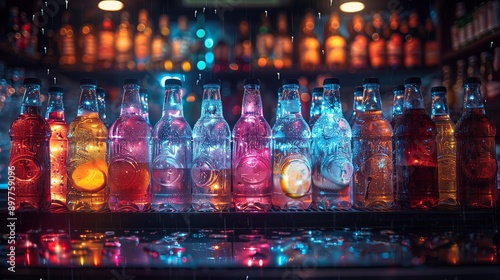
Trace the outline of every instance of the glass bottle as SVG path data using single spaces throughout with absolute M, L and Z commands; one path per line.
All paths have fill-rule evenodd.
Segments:
M 70 123 L 68 131 L 68 144 L 69 148 L 68 153 L 67 167 L 68 181 L 67 203 L 68 207 L 71 211 L 99 211 L 107 208 L 108 202 L 109 189 L 107 186 L 108 168 L 107 161 L 108 144 L 107 146 L 108 131 L 98 114 L 98 106 L 96 92 L 96 86 L 97 82 L 93 79 L 82 79 L 80 82 L 81 94 L 76 118 Z
M 225 211 L 229 210 L 231 202 L 231 131 L 229 126 L 223 116 L 223 109 L 220 90 L 220 80 L 204 80 L 204 86 L 201 114 L 193 129 L 193 163 L 191 171 L 192 185 L 192 206 L 195 211 Z
M 315 20 L 314 16 L 312 12 L 307 12 L 303 18 L 300 32 L 300 36 L 298 46 L 298 53 L 299 69 L 305 71 L 314 71 L 318 70 L 321 60 L 320 50 L 321 46 L 319 41 L 314 31 L 315 24 Z
M 270 210 L 272 204 L 271 197 L 272 190 L 271 181 L 271 128 L 263 116 L 263 109 L 260 91 L 260 81 L 256 79 L 246 79 L 244 82 L 244 94 L 242 104 L 242 112 L 241 116 L 235 125 L 232 132 L 233 146 L 232 154 L 233 200 L 236 211 L 265 211 Z
M 129 22 L 129 12 L 123 12 L 121 16 L 121 22 L 116 31 L 115 40 L 115 48 L 116 52 L 115 63 L 115 68 L 118 70 L 130 70 L 134 69 L 135 64 L 133 60 L 133 26 Z
M 350 34 L 350 68 L 354 70 L 368 69 L 368 56 L 367 58 L 368 50 L 368 38 L 364 32 L 364 19 L 362 15 L 357 14 L 353 16 L 353 17 L 349 32 Z
M 373 16 L 373 22 L 372 20 L 370 35 L 371 39 L 368 44 L 369 59 L 372 68 L 377 69 L 384 68 L 386 65 L 386 39 L 384 38 L 383 29 L 384 22 L 380 13 L 375 13 Z
M 76 61 L 75 33 L 73 28 L 69 22 L 70 16 L 69 12 L 66 12 L 63 17 L 63 24 L 59 31 L 59 65 L 75 65 Z
M 282 87 L 279 87 L 278 90 L 278 98 L 277 102 L 276 113 L 274 121 L 274 124 L 283 114 L 283 107 L 281 103 L 281 99 L 283 91 Z
M 172 34 L 171 49 L 171 58 L 173 65 L 173 69 L 177 71 L 181 70 L 187 72 L 191 69 L 191 65 L 189 61 L 189 52 L 191 45 L 193 41 L 192 34 L 189 33 L 188 28 L 188 21 L 186 16 L 179 16 L 178 18 L 177 27 Z M 171 68 L 166 70 L 172 70 Z
M 113 24 L 111 18 L 111 14 L 106 13 L 103 21 L 100 27 L 98 38 L 97 66 L 101 69 L 108 69 L 112 68 L 115 54 L 114 53 L 114 39 L 115 35 L 113 29 Z
M 236 43 L 234 49 L 234 60 L 240 70 L 244 72 L 250 72 L 250 63 L 252 56 L 252 44 L 250 40 L 249 29 L 249 25 L 248 21 L 242 19 L 239 24 L 239 31 Z
M 396 199 L 397 194 L 396 190 L 397 186 L 397 180 L 398 176 L 397 172 L 396 163 L 397 152 L 396 145 L 396 128 L 399 123 L 403 113 L 404 104 L 404 100 L 405 86 L 402 84 L 393 87 L 393 103 L 391 124 L 393 132 L 392 141 L 392 152 L 393 174 L 393 179 L 394 199 Z
M 42 103 L 40 97 L 40 92 L 41 80 L 34 78 L 26 78 L 24 81 L 24 94 L 20 114 L 12 123 L 10 127 L 10 133 L 11 145 L 8 172 L 9 181 L 7 189 L 15 194 L 15 210 L 30 209 L 46 210 L 49 207 L 51 199 L 50 188 L 50 163 L 49 140 L 51 136 L 51 129 L 41 114 Z
M 405 79 L 405 92 L 403 113 L 400 120 L 397 125 L 395 135 L 397 155 L 396 153 L 397 183 L 395 205 L 401 207 L 405 208 L 409 207 L 412 208 L 429 209 L 437 205 L 439 198 L 437 175 L 437 171 L 436 127 L 433 121 L 425 112 L 422 94 L 420 88 L 421 83 L 420 78 L 413 77 Z
M 137 30 L 134 41 L 134 51 L 137 69 L 143 71 L 149 63 L 150 57 L 152 30 L 148 16 L 148 11 L 145 9 L 140 9 L 139 14 L 138 23 L 136 28 Z
M 329 78 L 324 80 L 324 88 L 322 114 L 314 126 L 312 132 L 312 145 L 311 145 L 313 164 L 313 203 L 320 209 L 348 209 L 352 207 L 352 202 L 351 179 L 353 172 L 351 148 L 351 129 L 347 120 L 343 117 L 341 108 L 340 97 L 340 84 L 338 79 L 334 78 Z
M 49 142 L 50 158 L 50 168 L 51 172 L 50 179 L 50 191 L 52 204 L 65 207 L 66 203 L 67 185 L 67 176 L 66 167 L 68 148 L 68 141 L 67 137 L 68 127 L 65 119 L 63 97 L 63 89 L 59 87 L 50 87 L 48 91 L 49 97 L 48 102 L 48 106 L 45 117 L 46 120 L 51 129 L 52 135 Z
M 387 63 L 390 68 L 395 69 L 403 67 L 403 36 L 400 31 L 399 18 L 398 13 L 393 12 L 395 13 L 391 13 L 389 21 L 390 33 L 389 37 L 386 44 L 387 54 Z
M 270 29 L 271 29 L 268 16 L 261 15 L 261 25 L 258 30 L 258 34 L 256 36 L 256 44 L 257 66 L 261 68 L 270 67 L 273 65 L 273 61 L 272 57 L 274 42 L 274 36 Z
M 164 69 L 164 65 L 167 60 L 170 60 L 170 36 L 169 19 L 168 15 L 162 14 L 159 19 L 159 23 L 158 30 L 153 38 L 151 46 L 151 59 L 152 69 L 158 71 Z
M 329 71 L 342 71 L 346 69 L 347 60 L 346 55 L 346 40 L 340 32 L 340 21 L 338 13 L 332 12 L 326 25 L 324 29 L 324 43 L 325 59 L 325 63 Z
M 436 38 L 436 32 L 435 28 L 434 23 L 430 17 L 427 17 L 425 23 L 425 28 L 426 34 L 424 48 L 424 62 L 426 67 L 434 67 L 438 65 L 440 61 L 439 48 L 439 44 Z
M 497 206 L 498 202 L 497 175 L 497 162 L 495 148 L 495 141 L 496 129 L 493 123 L 486 117 L 480 91 L 480 79 L 477 77 L 470 77 L 465 79 L 464 86 L 465 93 L 463 114 L 455 126 L 455 136 L 457 140 L 457 186 L 459 203 L 466 207 L 490 208 Z
M 98 87 L 97 86 L 96 91 L 98 106 L 98 111 L 99 117 L 103 123 L 108 129 L 109 127 L 109 125 L 107 117 L 106 108 L 106 94 L 104 88 L 100 87 Z
M 380 87 L 378 78 L 365 78 L 363 81 L 364 92 L 363 93 L 363 110 L 359 113 L 352 129 L 353 149 L 353 164 L 354 168 L 353 181 L 353 194 L 354 206 L 359 208 L 378 209 L 385 209 L 390 208 L 394 200 L 393 190 L 392 138 L 393 132 L 390 122 L 383 115 L 379 88 Z
M 280 13 L 277 20 L 277 32 L 275 37 L 273 53 L 273 59 L 274 67 L 279 70 L 282 69 L 291 69 L 293 62 L 293 43 L 292 38 L 288 32 L 288 27 L 286 14 Z
M 358 115 L 363 111 L 363 93 L 364 89 L 363 86 L 358 86 L 354 88 L 353 97 L 354 95 L 353 102 L 353 111 L 349 119 L 349 125 L 352 127 L 354 124 Z
M 191 187 L 190 172 L 192 164 L 192 130 L 189 124 L 184 117 L 181 95 L 181 81 L 177 79 L 167 79 L 165 82 L 165 97 L 161 119 L 157 122 L 154 128 L 153 133 L 152 190 L 152 202 L 153 208 L 157 211 L 183 211 L 188 210 L 191 204 Z
M 317 121 L 320 118 L 321 114 L 323 95 L 323 87 L 314 87 L 312 91 L 312 96 L 311 101 L 312 99 L 310 111 L 309 127 L 312 131 L 312 129 L 314 125 Z
M 464 81 L 466 77 L 466 70 L 465 60 L 461 59 L 460 58 L 457 62 L 456 73 L 456 78 L 455 82 L 453 86 L 453 90 L 456 96 L 455 97 L 456 102 L 455 103 L 455 108 L 454 112 L 449 112 L 453 115 L 460 115 L 460 117 L 463 110 L 463 104 L 460 104 L 459 100 L 464 100 Z
M 441 205 L 457 205 L 456 169 L 456 140 L 454 134 L 454 124 L 451 120 L 446 97 L 446 88 L 442 86 L 431 87 L 432 103 L 432 112 L 431 117 L 436 125 L 437 137 L 438 175 L 439 203 Z
M 80 33 L 79 46 L 81 61 L 83 65 L 85 71 L 89 72 L 93 71 L 97 60 L 97 47 L 98 43 L 94 32 L 94 28 L 91 24 L 86 24 L 82 26 Z
M 295 79 L 285 79 L 283 82 L 283 93 L 281 99 L 281 104 L 283 108 L 283 113 L 273 126 L 272 133 L 273 181 L 272 204 L 278 209 L 308 209 L 311 203 L 311 156 L 310 152 L 311 132 L 301 113 L 301 107 L 299 93 L 299 82 Z
M 222 36 L 214 47 L 213 51 L 214 55 L 214 64 L 213 68 L 214 72 L 218 72 L 222 71 L 224 72 L 229 70 L 229 54 L 230 50 L 229 45 L 225 42 L 225 38 L 223 37 Z
M 149 107 L 148 94 L 148 90 L 145 88 L 140 88 L 139 92 L 141 104 L 142 104 L 142 111 L 141 109 L 142 115 L 143 117 L 148 124 L 150 124 L 149 115 Z
M 405 37 L 404 50 L 404 63 L 406 68 L 414 68 L 422 66 L 422 43 L 419 30 L 419 25 L 418 12 L 414 11 L 410 13 L 408 24 L 409 28 L 408 32 Z

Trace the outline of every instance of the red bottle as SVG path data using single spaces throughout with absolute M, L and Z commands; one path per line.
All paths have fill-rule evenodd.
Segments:
M 21 113 L 17 119 L 13 122 L 10 128 L 11 147 L 9 165 L 9 192 L 12 191 L 15 195 L 15 209 L 36 209 L 43 210 L 47 209 L 50 204 L 51 199 L 50 188 L 50 164 L 49 141 L 51 135 L 51 131 L 50 127 L 41 115 L 41 107 L 40 90 L 41 80 L 34 78 L 25 78 L 24 83 L 25 91 L 21 109 Z
M 425 112 L 422 94 L 420 90 L 421 78 L 409 78 L 405 80 L 405 91 L 403 113 L 395 129 L 397 182 L 395 200 L 395 204 L 400 207 L 408 207 L 413 208 L 428 209 L 437 205 L 439 197 L 437 178 L 437 165 L 436 126 L 430 117 Z

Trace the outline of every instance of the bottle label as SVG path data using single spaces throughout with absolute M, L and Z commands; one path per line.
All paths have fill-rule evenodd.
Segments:
M 320 45 L 318 40 L 314 38 L 305 38 L 302 43 L 300 51 L 299 56 L 301 63 L 301 65 L 312 65 L 316 66 L 319 65 L 320 61 Z
M 135 55 L 137 60 L 142 61 L 146 60 L 148 58 L 149 54 L 149 36 L 146 35 L 142 33 L 140 33 L 136 35 L 134 48 L 135 46 Z
M 121 28 L 118 32 L 116 38 L 116 49 L 118 53 L 124 53 L 129 52 L 132 48 L 132 39 L 130 35 L 130 33 L 127 29 Z
M 151 57 L 152 61 L 156 62 L 160 62 L 164 59 L 165 55 L 163 51 L 164 51 L 163 42 L 162 38 L 159 36 L 155 36 L 152 42 L 151 55 Z
M 389 39 L 387 43 L 387 53 L 388 65 L 394 68 L 399 67 L 402 65 L 403 42 L 403 39 L 401 35 L 397 34 L 392 34 Z
M 385 140 L 367 140 L 357 138 L 359 139 L 353 139 L 355 155 L 354 154 L 355 169 L 356 171 L 354 175 L 354 192 L 362 193 L 366 196 L 375 195 L 392 194 L 393 190 L 385 187 L 391 186 L 393 177 L 392 148 L 392 142 L 390 138 Z
M 256 184 L 261 183 L 269 179 L 271 175 L 271 169 L 268 162 L 264 158 L 257 155 L 243 156 L 235 165 L 235 174 L 234 174 L 238 181 L 249 184 Z
M 173 157 L 168 155 L 162 154 L 155 157 L 152 164 L 153 174 L 153 181 L 157 184 L 161 186 L 172 187 L 176 187 L 180 183 L 184 175 L 184 166 L 180 161 Z
M 110 31 L 102 31 L 100 32 L 99 41 L 99 49 L 98 56 L 100 60 L 113 60 L 114 58 L 114 33 Z
M 310 192 L 311 180 L 311 168 L 310 162 L 304 155 L 298 154 L 290 154 L 281 160 L 279 176 L 280 178 L 279 182 L 281 189 L 286 196 L 293 198 L 297 198 L 302 197 L 306 195 Z
M 199 187 L 204 188 L 208 187 L 215 183 L 218 179 L 218 172 L 216 172 L 216 167 L 214 163 L 207 157 L 201 156 L 193 161 L 193 165 L 191 171 L 191 177 L 195 185 Z
M 87 64 L 91 64 L 95 63 L 96 56 L 97 52 L 97 44 L 96 37 L 92 35 L 86 35 L 84 39 L 83 53 L 82 62 Z
M 437 147 L 435 139 L 423 139 L 403 140 L 397 140 L 397 146 L 398 151 L 408 151 L 405 153 L 397 153 L 397 165 L 404 166 L 422 166 L 433 167 L 437 166 Z
M 368 67 L 367 66 L 367 49 L 368 41 L 366 37 L 362 35 L 357 35 L 354 39 L 351 45 L 351 66 L 356 69 L 360 69 Z
M 498 169 L 495 154 L 495 147 L 494 138 L 476 138 L 461 144 L 462 148 L 461 155 L 464 155 L 465 160 L 462 162 L 461 171 L 465 173 L 466 176 L 476 179 L 490 179 L 496 177 Z
M 439 63 L 440 56 L 439 55 L 439 47 L 437 42 L 435 41 L 430 41 L 426 43 L 425 48 L 425 66 L 430 67 L 438 65 Z
M 420 39 L 414 37 L 407 41 L 406 42 L 404 47 L 405 49 L 405 65 L 407 68 L 420 67 L 421 65 L 422 50 L 421 43 Z
M 369 44 L 369 53 L 371 65 L 374 68 L 380 68 L 385 67 L 385 41 L 381 39 L 380 39 L 376 41 L 371 41 Z
M 62 55 L 65 56 L 74 56 L 75 54 L 75 44 L 73 38 L 74 37 L 64 36 L 62 39 Z
M 21 155 L 23 156 L 18 156 L 11 160 L 9 166 L 13 166 L 16 171 L 15 175 L 17 180 L 23 182 L 34 182 L 40 178 L 44 171 L 43 167 L 40 163 L 37 158 L 29 155 Z
M 132 192 L 144 191 L 144 187 L 149 185 L 149 166 L 141 167 L 134 158 L 127 156 L 116 156 L 110 163 L 108 172 L 110 184 L 110 189 L 111 193 L 119 193 L 123 191 Z M 142 175 L 146 175 L 143 173 L 147 173 L 147 178 Z
M 325 43 L 325 60 L 327 65 L 334 64 L 339 64 L 344 65 L 346 60 L 346 42 L 344 38 L 340 36 L 332 36 L 328 37 Z

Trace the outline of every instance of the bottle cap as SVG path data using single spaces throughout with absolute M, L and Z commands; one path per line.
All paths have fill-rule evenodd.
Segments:
M 325 79 L 323 83 L 324 85 L 331 84 L 335 84 L 340 85 L 340 80 L 337 78 L 328 78 L 326 79 Z
M 358 93 L 361 92 L 361 94 L 364 90 L 363 86 L 356 86 L 354 89 L 354 93 Z
M 372 77 L 367 77 L 369 78 L 364 78 L 363 80 L 363 84 L 378 84 L 380 83 L 378 78 Z
M 244 81 L 244 85 L 260 85 L 260 80 L 258 79 L 245 79 Z
M 316 87 L 314 88 L 313 88 L 312 92 L 315 93 L 315 92 L 322 93 L 323 93 L 324 89 L 323 87 Z
M 445 92 L 447 91 L 446 87 L 442 86 L 434 86 L 436 87 L 432 87 L 430 91 L 431 91 L 431 94 L 441 92 L 447 93 Z
M 81 79 L 80 81 L 80 85 L 92 85 L 96 86 L 97 85 L 97 81 L 94 79 L 88 78 L 84 78 L 86 79 Z
M 36 84 L 41 86 L 41 80 L 37 78 L 25 78 L 24 80 L 24 84 Z
M 479 77 L 467 77 L 464 82 L 464 84 L 470 84 L 474 83 L 477 84 L 481 84 L 481 81 Z
M 105 93 L 105 92 L 104 88 L 100 87 L 97 87 L 96 89 L 96 93 L 99 93 L 97 94 L 101 93 Z
M 299 81 L 296 79 L 283 79 L 282 83 L 283 87 L 285 85 L 299 85 Z
M 404 84 L 416 84 L 421 85 L 421 79 L 418 77 L 409 77 L 411 78 L 406 78 L 404 82 Z
M 396 85 L 393 87 L 393 91 L 404 91 L 405 89 L 404 85 Z
M 182 86 L 182 84 L 181 80 L 177 79 L 169 79 L 165 80 L 165 84 L 164 82 L 165 88 L 168 85 L 175 85 Z
M 49 93 L 52 92 L 58 92 L 62 93 L 63 91 L 64 90 L 60 87 L 51 86 L 53 87 L 49 87 L 48 91 Z
M 219 85 L 220 87 L 221 83 L 220 79 L 214 79 L 208 78 L 203 81 L 203 85 Z
M 128 84 L 139 85 L 140 85 L 140 83 L 138 79 L 125 79 L 124 81 L 124 85 Z

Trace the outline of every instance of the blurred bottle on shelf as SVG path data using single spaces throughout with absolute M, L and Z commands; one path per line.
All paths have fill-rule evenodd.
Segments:
M 431 87 L 432 103 L 432 112 L 431 117 L 436 125 L 437 136 L 436 137 L 438 164 L 438 178 L 439 200 L 439 205 L 457 205 L 456 168 L 456 140 L 454 134 L 454 124 L 451 120 L 449 113 L 446 97 L 446 88 L 442 86 Z
M 252 57 L 252 44 L 250 39 L 249 30 L 249 23 L 244 19 L 239 22 L 238 35 L 237 40 L 234 49 L 234 61 L 238 67 L 238 69 L 244 72 L 250 72 L 250 65 Z
M 108 171 L 108 146 L 107 142 L 108 136 L 108 130 L 100 118 L 96 92 L 96 86 L 97 82 L 93 79 L 81 79 L 80 84 L 81 92 L 77 115 L 75 119 L 70 123 L 68 131 L 68 147 L 69 145 L 67 167 L 68 181 L 67 204 L 68 208 L 72 211 L 98 211 L 106 209 L 108 205 L 109 188 L 107 187 Z
M 425 113 L 423 97 L 420 88 L 421 82 L 420 78 L 412 77 L 405 79 L 405 90 L 403 114 L 396 128 L 395 136 L 397 153 L 396 156 L 397 179 L 396 196 L 395 204 L 400 207 L 406 208 L 429 209 L 435 207 L 439 201 L 437 164 L 436 126 L 430 117 Z
M 354 207 L 369 209 L 387 209 L 392 206 L 394 200 L 393 191 L 393 173 L 392 150 L 392 141 L 393 131 L 390 122 L 383 115 L 380 94 L 380 87 L 378 78 L 365 78 L 363 81 L 363 110 L 359 112 L 356 120 L 352 128 L 353 158 L 353 195 Z
M 171 66 L 166 64 L 165 67 L 167 71 L 173 70 L 178 71 L 182 71 L 187 72 L 191 70 L 191 65 L 189 61 L 189 53 L 191 45 L 193 40 L 192 36 L 189 32 L 188 27 L 188 21 L 186 16 L 178 16 L 177 27 L 172 34 L 171 47 L 171 57 L 173 65 Z
M 455 126 L 455 136 L 457 140 L 457 178 L 458 198 L 460 205 L 467 207 L 487 208 L 496 207 L 498 202 L 497 175 L 497 163 L 495 147 L 495 141 L 496 129 L 494 125 L 485 114 L 484 106 L 482 100 L 480 90 L 480 78 L 476 77 L 468 77 L 464 82 L 464 87 L 465 93 L 463 114 Z
M 329 71 L 344 71 L 347 67 L 346 40 L 340 32 L 340 21 L 338 13 L 332 12 L 324 28 L 324 40 L 325 62 L 326 66 Z
M 277 30 L 274 41 L 273 56 L 273 62 L 274 66 L 277 70 L 284 69 L 291 69 L 293 64 L 293 45 L 292 38 L 288 32 L 288 26 L 286 14 L 280 12 L 277 19 Z
M 481 81 L 481 92 L 483 96 L 484 100 L 489 98 L 488 93 L 488 86 L 493 79 L 493 59 L 489 52 L 485 51 L 480 53 L 480 66 L 479 70 Z
M 109 132 L 109 169 L 108 173 L 109 179 L 109 207 L 111 211 L 122 212 L 132 212 L 148 210 L 151 204 L 150 174 L 152 151 L 151 146 L 152 128 L 143 117 L 142 104 L 139 92 L 140 82 L 136 79 L 126 79 L 123 86 L 123 95 L 120 115 L 116 121 L 111 125 Z
M 405 36 L 404 49 L 404 64 L 406 68 L 417 68 L 422 66 L 422 41 L 419 22 L 419 17 L 417 11 L 412 11 L 409 16 L 408 23 L 408 32 Z
M 242 104 L 242 112 L 241 116 L 235 125 L 232 132 L 233 145 L 232 156 L 232 180 L 233 201 L 237 211 L 267 211 L 271 209 L 272 204 L 271 195 L 272 191 L 271 178 L 271 129 L 263 115 L 263 107 L 260 92 L 260 81 L 256 79 L 246 79 L 244 83 L 244 94 Z
M 446 98 L 449 108 L 449 113 L 452 120 L 454 120 L 458 119 L 459 115 L 455 115 L 455 108 L 457 105 L 457 97 L 455 93 L 452 81 L 452 71 L 450 66 L 448 65 L 444 65 L 442 69 L 442 84 L 446 89 Z
M 74 65 L 76 62 L 76 49 L 75 42 L 76 34 L 74 33 L 74 29 L 70 23 L 70 12 L 65 12 L 63 16 L 63 21 L 62 26 L 59 30 L 58 38 L 59 50 L 59 65 Z
M 98 34 L 98 40 L 97 63 L 97 68 L 102 70 L 103 69 L 111 69 L 113 65 L 113 62 L 115 58 L 114 47 L 115 49 L 114 42 L 115 36 L 113 28 L 113 24 L 111 18 L 111 14 L 106 13 L 103 21 L 100 26 Z
M 313 182 L 312 199 L 315 206 L 320 209 L 348 209 L 352 207 L 352 192 L 351 187 L 353 168 L 352 164 L 351 143 L 351 129 L 347 120 L 343 117 L 342 113 L 339 88 L 340 86 L 339 80 L 335 78 L 329 78 L 324 80 L 323 84 L 324 90 L 323 99 L 322 114 L 313 127 L 312 134 L 312 146 L 311 144 L 313 172 L 312 178 Z
M 255 43 L 256 51 L 256 60 L 255 60 L 257 68 L 267 68 L 273 66 L 273 60 L 272 56 L 273 52 L 273 48 L 275 44 L 274 40 L 275 40 L 273 33 L 271 30 L 270 22 L 266 12 L 266 15 L 261 15 L 261 24 L 258 30 L 256 37 L 256 45 Z
M 23 87 L 25 91 L 23 96 L 20 114 L 12 123 L 9 132 L 11 141 L 11 145 L 8 167 L 8 176 L 14 178 L 11 186 L 9 178 L 9 187 L 14 186 L 14 188 L 8 188 L 14 192 L 15 198 L 15 210 L 27 209 L 44 210 L 48 209 L 51 200 L 50 187 L 50 161 L 49 142 L 51 135 L 51 130 L 45 119 L 41 115 L 41 111 L 42 103 L 40 97 L 40 92 L 41 80 L 34 78 L 25 78 Z
M 124 11 L 121 15 L 121 22 L 118 26 L 116 31 L 115 40 L 115 49 L 116 53 L 115 62 L 115 68 L 118 70 L 131 70 L 135 68 L 135 64 L 133 54 L 134 43 L 133 40 L 133 26 L 129 22 L 129 13 Z
M 165 96 L 163 107 L 162 117 L 156 124 L 153 131 L 153 150 L 152 173 L 152 201 L 153 209 L 160 212 L 185 211 L 189 209 L 192 201 L 190 172 L 192 165 L 192 130 L 189 124 L 184 117 L 181 93 L 182 81 L 175 79 L 167 79 L 165 82 Z
M 59 87 L 50 87 L 48 91 L 49 96 L 48 101 L 48 107 L 46 113 L 45 118 L 52 132 L 49 143 L 50 157 L 50 189 L 52 205 L 55 205 L 65 207 L 66 203 L 67 183 L 67 175 L 66 168 L 68 149 L 68 141 L 67 137 L 68 127 L 65 120 L 63 96 L 63 89 Z
M 311 105 L 310 110 L 310 118 L 308 123 L 311 130 L 316 122 L 320 118 L 321 114 L 323 95 L 323 87 L 314 87 L 312 91 Z
M 298 57 L 298 66 L 299 70 L 308 71 L 318 71 L 321 61 L 320 49 L 321 47 L 320 43 L 314 31 L 315 24 L 315 20 L 314 16 L 312 12 L 307 12 L 304 16 L 302 21 L 299 38 L 297 55 Z
M 220 90 L 220 80 L 204 80 L 201 114 L 193 129 L 193 163 L 191 171 L 191 177 L 193 182 L 192 189 L 192 208 L 197 211 L 225 211 L 229 210 L 231 203 L 231 130 L 223 115 L 223 109 Z
M 19 31 L 20 32 L 16 33 L 16 37 L 15 45 L 17 49 L 28 54 L 33 55 L 34 51 L 33 47 L 31 43 L 31 37 L 33 33 L 33 27 L 27 17 L 27 15 L 25 12 L 21 12 L 20 15 L 19 27 Z
M 135 35 L 134 44 L 134 51 L 136 63 L 136 68 L 141 71 L 145 70 L 146 67 L 149 63 L 150 58 L 151 44 L 152 30 L 150 20 L 148 17 L 148 12 L 145 8 L 139 11 L 138 23 L 136 29 L 137 31 Z
M 141 112 L 143 117 L 148 124 L 150 124 L 149 115 L 149 96 L 148 89 L 144 88 L 140 88 L 139 92 L 142 108 Z
M 152 69 L 157 71 L 165 69 L 165 63 L 167 63 L 167 59 L 171 64 L 170 57 L 170 50 L 171 52 L 170 43 L 170 36 L 171 30 L 169 26 L 169 19 L 168 15 L 162 14 L 159 19 L 159 24 L 158 29 L 155 36 L 153 37 L 151 45 L 151 61 Z
M 369 56 L 370 64 L 373 69 L 378 69 L 386 67 L 386 39 L 383 30 L 384 23 L 382 17 L 381 13 L 376 13 L 373 15 L 373 19 L 370 25 L 368 25 L 368 34 L 370 38 L 368 45 L 368 52 Z
M 80 53 L 81 51 L 80 57 L 80 61 L 85 71 L 89 72 L 93 71 L 97 60 L 98 43 L 95 34 L 94 27 L 90 24 L 84 24 L 80 30 L 79 47 Z
M 440 60 L 439 49 L 439 45 L 437 41 L 436 34 L 436 30 L 433 22 L 431 18 L 427 16 L 425 23 L 425 28 L 426 36 L 425 34 L 424 53 L 424 63 L 426 67 L 434 67 L 439 65 Z
M 452 46 L 453 50 L 457 50 L 461 47 L 465 46 L 465 38 L 466 34 L 465 25 L 465 16 L 466 12 L 465 7 L 465 3 L 462 1 L 456 3 L 455 10 L 455 21 L 453 25 L 452 26 Z
M 497 29 L 500 25 L 500 19 L 498 15 L 500 14 L 500 1 L 496 0 L 490 0 L 486 2 L 486 8 L 487 14 L 486 19 L 487 17 L 486 27 L 488 31 L 492 31 Z
M 387 63 L 390 68 L 394 69 L 403 68 L 403 43 L 404 39 L 402 34 L 400 30 L 400 26 L 399 17 L 398 13 L 391 13 L 389 21 L 390 33 L 389 37 L 386 44 L 387 56 Z
M 453 86 L 453 91 L 455 94 L 455 101 L 456 99 L 454 111 L 451 115 L 456 115 L 461 116 L 462 114 L 463 102 L 460 102 L 460 100 L 464 100 L 464 86 L 463 88 L 464 83 L 463 83 L 466 77 L 466 70 L 465 60 L 461 59 L 459 59 L 458 61 L 457 59 L 456 73 L 456 77 L 455 82 Z
M 364 32 L 365 24 L 363 16 L 359 14 L 354 15 L 350 27 L 349 25 L 350 45 L 350 67 L 353 71 L 360 70 L 368 68 L 368 38 Z
M 311 142 L 311 133 L 308 125 L 302 116 L 299 92 L 299 82 L 295 79 L 284 79 L 282 87 L 283 91 L 281 98 L 282 114 L 276 121 L 272 129 L 272 140 L 273 180 L 272 205 L 278 209 L 308 209 L 311 203 L 311 154 L 310 150 Z
M 229 45 L 228 45 L 223 37 L 221 37 L 214 47 L 213 51 L 214 55 L 214 64 L 213 68 L 214 72 L 218 72 L 222 71 L 224 72 L 229 70 Z
M 107 116 L 106 107 L 106 94 L 104 88 L 98 87 L 97 86 L 96 91 L 98 106 L 98 113 L 99 117 L 105 126 L 109 128 L 109 124 Z
M 363 86 L 357 86 L 354 88 L 353 95 L 353 111 L 349 119 L 349 125 L 352 127 L 354 124 L 358 115 L 362 112 L 364 108 L 363 105 L 363 93 L 364 89 Z

